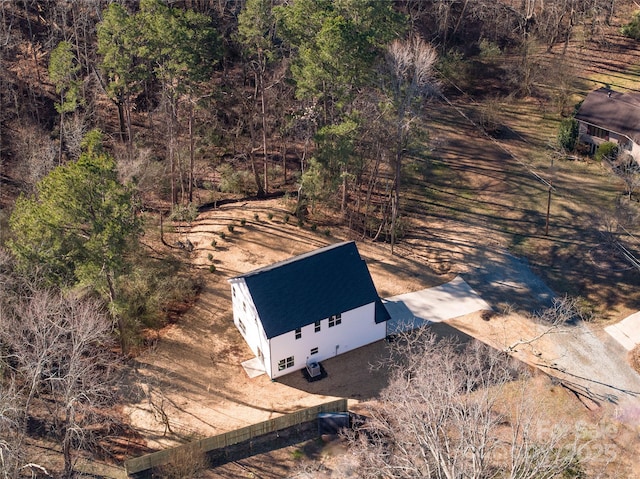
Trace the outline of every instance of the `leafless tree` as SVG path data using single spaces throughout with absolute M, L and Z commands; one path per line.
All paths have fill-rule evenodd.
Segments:
M 387 93 L 389 105 L 393 119 L 393 129 L 395 133 L 392 160 L 394 172 L 394 182 L 391 213 L 391 249 L 392 255 L 395 239 L 395 232 L 399 211 L 402 164 L 407 148 L 411 132 L 418 115 L 419 99 L 436 90 L 437 84 L 435 77 L 435 65 L 438 56 L 435 48 L 417 37 L 416 37 L 405 41 L 395 40 L 388 48 L 387 55 L 388 83 L 385 89 Z
M 6 379 L 0 382 L 0 477 L 4 479 L 9 479 L 18 476 L 18 470 L 24 463 L 24 456 L 22 448 L 24 428 L 21 421 L 20 404 L 21 402 L 14 383 Z M 0 361 L 0 376 L 4 368 Z
M 617 159 L 612 165 L 613 172 L 624 182 L 625 188 L 625 192 L 630 202 L 632 197 L 632 196 L 640 185 L 640 167 L 630 154 L 620 154 Z
M 44 419 L 53 433 L 59 440 L 64 458 L 64 477 L 71 477 L 77 449 L 90 448 L 102 431 L 108 430 L 111 420 L 105 417 L 104 408 L 111 404 L 115 396 L 114 381 L 118 362 L 111 351 L 115 351 L 113 343 L 112 324 L 103 306 L 94 300 L 48 290 L 34 289 L 29 294 L 22 296 L 12 303 L 4 303 L 0 316 L 0 344 L 5 346 L 6 364 L 10 364 L 17 382 L 22 388 L 21 414 L 24 420 L 35 415 L 34 403 L 38 402 L 38 414 L 43 410 L 48 411 Z
M 426 477 L 454 479 L 467 478 L 507 477 L 512 478 L 554 477 L 570 467 L 578 466 L 579 446 L 569 431 L 558 428 L 549 431 L 540 422 L 540 415 L 525 392 L 526 373 L 505 355 L 476 342 L 463 346 L 447 340 L 439 340 L 424 328 L 405 335 L 392 344 L 390 359 L 384 366 L 391 369 L 390 381 L 377 402 L 368 406 L 364 423 L 348 434 L 351 451 L 358 460 L 362 478 L 405 478 Z M 519 393 L 514 405 L 505 398 L 508 389 L 512 398 L 514 389 Z
M 531 347 L 542 338 L 548 335 L 567 332 L 567 327 L 582 322 L 588 322 L 593 320 L 595 314 L 591 310 L 585 307 L 581 303 L 581 298 L 566 295 L 553 298 L 551 305 L 538 311 L 534 312 L 531 316 L 532 320 L 542 325 L 541 329 L 535 336 L 525 339 L 518 340 L 504 348 L 504 352 L 511 354 L 518 351 L 516 349 L 523 345 Z
M 48 134 L 36 124 L 28 121 L 16 121 L 11 125 L 13 130 L 13 147 L 18 165 L 16 175 L 31 188 L 57 165 L 57 148 L 54 141 L 50 139 Z

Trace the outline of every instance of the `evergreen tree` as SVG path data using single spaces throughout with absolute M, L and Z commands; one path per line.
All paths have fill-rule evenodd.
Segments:
M 56 92 L 59 96 L 55 106 L 56 110 L 60 115 L 59 144 L 59 161 L 62 162 L 62 157 L 64 138 L 64 124 L 65 114 L 73 112 L 78 108 L 79 100 L 79 84 L 78 75 L 80 68 L 75 56 L 71 43 L 62 40 L 51 53 L 48 68 L 49 77 L 51 81 L 55 86 Z
M 27 271 L 38 271 L 53 285 L 64 287 L 83 285 L 95 290 L 111 304 L 115 305 L 116 297 L 115 280 L 128 269 L 126 258 L 141 231 L 141 221 L 137 215 L 134 203 L 132 190 L 118 181 L 116 166 L 112 157 L 103 149 L 101 132 L 94 130 L 85 137 L 82 154 L 78 160 L 56 168 L 37 184 L 36 193 L 29 197 L 19 196 L 10 218 L 11 238 L 9 246 L 18 259 L 20 265 Z M 118 320 L 121 334 L 124 329 Z
M 219 40 L 210 18 L 190 10 L 186 11 L 168 6 L 158 0 L 141 0 L 140 10 L 135 16 L 135 20 L 140 29 L 142 36 L 140 55 L 161 85 L 166 118 L 166 139 L 170 166 L 171 198 L 174 205 L 178 200 L 176 178 L 177 177 L 176 142 L 178 126 L 178 105 L 182 95 L 193 95 L 199 83 L 209 79 L 220 53 Z
M 97 50 L 101 57 L 100 67 L 106 78 L 106 91 L 108 95 L 118 108 L 119 124 L 120 128 L 119 135 L 122 141 L 132 141 L 131 124 L 131 111 L 133 98 L 141 92 L 144 81 L 149 78 L 149 73 L 140 59 L 142 34 L 134 17 L 127 12 L 124 7 L 117 3 L 111 3 L 103 13 L 103 19 L 97 26 Z
M 271 8 L 271 0 L 248 0 L 238 18 L 238 39 L 243 48 L 243 54 L 255 76 L 256 90 L 259 99 L 261 123 L 264 170 L 264 182 L 262 190 L 258 184 L 258 191 L 268 193 L 267 131 L 266 118 L 265 91 L 266 87 L 265 82 L 268 63 L 273 59 L 275 52 L 273 37 L 275 22 Z

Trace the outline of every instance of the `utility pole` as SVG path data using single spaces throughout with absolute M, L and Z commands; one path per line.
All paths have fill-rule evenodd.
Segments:
M 549 182 L 548 193 L 548 201 L 547 206 L 546 221 L 545 232 L 545 236 L 548 236 L 549 228 L 550 210 L 551 198 L 552 188 L 552 184 L 553 183 Z
M 548 187 L 548 195 L 547 208 L 545 230 L 545 236 L 548 236 L 549 230 L 550 214 L 551 196 L 553 188 L 553 181 L 555 169 L 554 166 L 554 158 L 552 154 L 551 159 L 550 170 L 551 177 L 548 182 L 544 180 L 542 180 Z

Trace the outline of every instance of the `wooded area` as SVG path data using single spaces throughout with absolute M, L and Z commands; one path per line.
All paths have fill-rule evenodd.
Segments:
M 429 158 L 434 147 L 429 136 L 429 118 L 442 101 L 466 95 L 485 101 L 472 118 L 490 136 L 501 130 L 497 99 L 531 97 L 558 119 L 572 116 L 572 69 L 566 55 L 570 40 L 578 33 L 586 44 L 608 45 L 607 32 L 614 17 L 633 8 L 631 0 L 248 0 L 116 1 L 0 0 L 0 377 L 0 473 L 13 478 L 21 469 L 39 469 L 23 448 L 26 435 L 44 430 L 59 443 L 64 458 L 63 477 L 72 477 L 74 458 L 79 450 L 100 451 L 102 438 L 127 426 L 104 418 L 106 409 L 117 403 L 120 358 L 143 344 L 142 329 L 162 325 L 177 308 L 197 296 L 201 280 L 184 273 L 179 262 L 141 249 L 139 240 L 145 231 L 144 218 L 152 214 L 179 220 L 193 220 L 200 206 L 225 200 L 286 195 L 296 198 L 295 216 L 302 225 L 319 209 L 329 213 L 336 224 L 345 225 L 354 237 L 389 243 L 391 252 L 407 231 L 404 191 L 410 158 Z M 565 121 L 550 154 L 573 148 L 575 125 Z M 630 199 L 640 183 L 635 169 L 621 172 Z M 554 64 L 540 64 L 536 52 L 555 52 Z M 380 470 L 372 455 L 362 458 L 374 472 Z
M 141 2 L 2 2 L 2 132 L 0 138 L 5 173 L 27 191 L 54 166 L 79 158 L 81 138 L 94 127 L 102 130 L 120 169 L 121 179 L 135 182 L 144 208 L 201 203 L 225 194 L 262 195 L 275 191 L 297 191 L 300 195 L 299 215 L 319 202 L 338 208 L 346 222 L 362 236 L 394 240 L 399 228 L 402 158 L 409 153 L 428 155 L 428 112 L 441 92 L 475 88 L 484 80 L 500 86 L 503 94 L 534 95 L 549 99 L 550 94 L 535 87 L 543 72 L 531 57 L 536 48 L 566 44 L 576 27 L 591 41 L 598 41 L 617 4 L 611 0 L 564 0 L 560 2 L 408 1 L 206 1 L 164 2 L 145 0 Z M 496 53 L 514 58 L 507 68 L 493 63 Z

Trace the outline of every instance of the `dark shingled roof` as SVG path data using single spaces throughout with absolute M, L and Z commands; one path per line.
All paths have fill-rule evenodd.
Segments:
M 232 279 L 243 278 L 249 289 L 265 331 L 268 338 L 272 338 L 323 319 L 335 314 L 345 312 L 361 306 L 375 302 L 375 319 L 376 323 L 388 320 L 390 316 L 384 307 L 376 290 L 366 264 L 360 255 L 354 242 L 346 242 L 332 245 L 258 269 Z
M 603 129 L 617 133 L 628 137 L 640 145 L 640 94 L 615 92 L 608 88 L 602 87 L 588 94 L 575 116 L 576 119 Z

